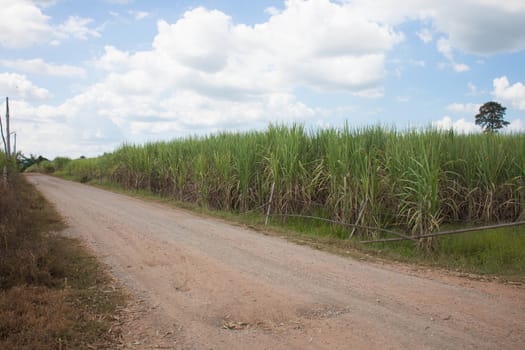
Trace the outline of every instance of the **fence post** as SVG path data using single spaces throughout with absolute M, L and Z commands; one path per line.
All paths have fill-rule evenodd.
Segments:
M 268 223 L 270 213 L 271 205 L 273 198 L 274 190 L 275 186 L 275 182 L 273 182 L 271 188 L 270 196 L 267 209 L 265 221 L 265 225 L 269 224 Z
M 354 226 L 348 238 L 351 239 L 355 233 L 355 231 L 356 231 L 365 209 L 368 202 L 368 196 L 366 196 L 365 200 L 361 208 Z

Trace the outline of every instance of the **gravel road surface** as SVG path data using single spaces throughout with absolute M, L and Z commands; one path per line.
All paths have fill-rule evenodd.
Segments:
M 113 275 L 133 296 L 123 328 L 126 348 L 223 349 L 525 349 L 525 287 L 465 279 L 444 272 L 415 269 L 397 264 L 379 264 L 342 257 L 291 243 L 281 238 L 266 235 L 218 220 L 204 217 L 162 205 L 43 175 L 28 175 L 28 179 L 53 203 L 70 226 L 65 233 L 83 239 L 89 248 L 109 266 Z

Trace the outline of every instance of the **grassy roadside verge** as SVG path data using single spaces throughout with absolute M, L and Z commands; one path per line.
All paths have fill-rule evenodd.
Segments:
M 412 242 L 380 243 L 367 245 L 361 244 L 356 240 L 341 239 L 348 235 L 349 231 L 340 227 L 321 222 L 290 218 L 285 222 L 278 218 L 271 219 L 268 227 L 264 225 L 264 215 L 257 213 L 242 214 L 225 211 L 212 210 L 191 203 L 181 202 L 145 191 L 130 190 L 109 182 L 103 182 L 92 180 L 88 184 L 116 192 L 188 210 L 201 215 L 214 217 L 251 228 L 266 234 L 283 237 L 293 242 L 344 256 L 377 261 L 386 260 L 444 269 L 461 275 L 476 278 L 485 278 L 525 283 L 525 226 L 502 228 L 484 232 L 472 232 L 467 234 L 440 238 L 437 250 L 431 253 L 418 250 Z M 66 176 L 62 177 L 71 180 L 79 180 Z
M 64 228 L 64 224 L 56 211 L 24 178 L 15 176 L 9 188 L 0 188 L 0 286 L 0 349 L 94 349 L 115 348 L 119 340 L 119 334 L 110 330 L 114 323 L 118 309 L 125 304 L 124 294 L 116 287 L 102 265 L 88 253 L 78 240 L 67 238 L 54 233 Z

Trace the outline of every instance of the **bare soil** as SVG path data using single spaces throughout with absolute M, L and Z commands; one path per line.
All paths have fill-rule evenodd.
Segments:
M 430 270 L 420 271 L 393 264 L 383 265 L 334 255 L 213 219 L 205 218 L 159 204 L 147 202 L 80 184 L 42 175 L 29 175 L 29 179 L 57 208 L 69 225 L 66 234 L 82 239 L 111 269 L 114 276 L 130 291 L 133 301 L 125 311 L 122 329 L 124 336 L 123 347 L 137 349 L 163 348 L 184 349 L 408 349 L 519 349 L 525 345 L 525 287 L 489 281 L 478 281 Z

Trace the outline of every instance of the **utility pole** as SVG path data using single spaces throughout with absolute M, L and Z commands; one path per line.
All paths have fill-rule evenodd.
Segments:
M 0 134 L 1 134 L 4 145 L 5 157 L 5 162 L 3 170 L 3 178 L 4 186 L 8 186 L 8 171 L 9 153 L 7 144 L 8 145 L 9 144 L 5 137 L 4 132 L 3 126 L 1 120 L 1 115 L 0 117 Z M 11 138 L 10 137 L 9 132 L 9 127 L 7 127 L 7 139 Z M 8 99 L 6 96 L 6 109 L 8 112 Z M 9 125 L 8 113 L 7 111 L 6 120 L 7 125 Z
M 7 96 L 6 98 L 6 124 L 7 144 L 7 160 L 9 161 L 11 157 L 11 145 L 10 141 L 11 137 L 10 130 L 10 123 L 9 118 L 10 120 L 9 111 L 9 100 Z

